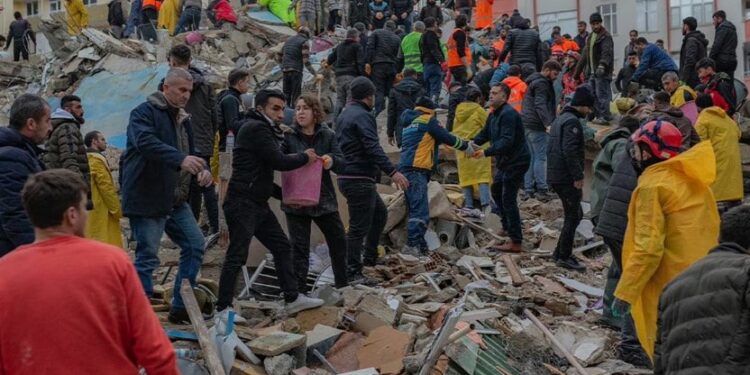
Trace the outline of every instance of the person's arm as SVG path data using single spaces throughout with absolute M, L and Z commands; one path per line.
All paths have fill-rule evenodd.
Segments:
M 378 33 L 372 33 L 368 38 L 367 48 L 366 55 L 366 64 L 372 64 L 376 52 L 379 39 Z
M 12 41 L 12 36 L 13 38 L 12 31 L 12 24 L 9 28 L 8 35 L 6 39 L 5 49 L 8 49 Z
M 438 9 L 438 14 L 436 19 L 438 26 L 441 26 L 443 23 L 444 22 L 442 10 L 440 9 Z
M 509 112 L 509 115 L 501 114 L 496 124 L 504 124 L 498 128 L 500 131 L 496 139 L 492 139 L 490 147 L 484 151 L 484 156 L 494 156 L 503 155 L 513 144 L 515 137 L 516 127 L 521 120 L 519 115 L 515 114 Z
M 709 53 L 709 57 L 715 61 L 718 57 L 721 52 L 724 48 L 724 45 L 727 38 L 727 31 L 723 28 L 720 27 L 716 32 L 714 42 Z
M 356 55 L 356 66 L 358 71 L 358 75 L 363 75 L 365 72 L 365 54 L 364 49 L 361 44 L 357 46 Z
M 289 171 L 304 166 L 308 160 L 306 153 L 285 154 L 282 152 L 272 134 L 270 129 L 265 129 L 258 127 L 245 126 L 240 129 L 238 136 L 241 142 L 251 145 L 251 149 L 256 150 L 256 155 L 275 170 L 282 171 Z
M 613 70 L 614 64 L 614 45 L 612 36 L 602 39 L 601 53 L 598 66 L 593 68 L 603 67 L 605 71 L 609 70 Z
M 363 116 L 362 121 L 357 123 L 357 129 L 360 135 L 360 139 L 367 153 L 372 159 L 373 163 L 377 165 L 383 171 L 390 176 L 396 171 L 396 169 L 381 147 L 377 132 L 377 126 L 374 119 L 370 116 Z
M 568 173 L 572 176 L 574 181 L 579 181 L 583 180 L 584 176 L 583 164 L 581 158 L 582 152 L 584 148 L 582 130 L 580 124 L 581 123 L 571 124 L 563 124 L 561 131 L 562 142 L 562 146 L 561 150 Z
M 109 213 L 113 215 L 121 215 L 121 204 L 113 183 L 112 177 L 106 166 L 104 161 L 94 157 L 89 160 L 91 179 L 93 183 L 97 188 L 104 203 L 107 208 Z
M 59 162 L 61 168 L 67 169 L 79 175 L 83 175 L 78 162 L 78 153 L 79 145 L 83 145 L 83 141 L 80 132 L 77 128 L 73 129 L 75 125 L 67 123 L 60 126 L 57 131 L 58 136 L 53 140 L 56 140 L 58 152 Z
M 482 146 L 490 140 L 490 135 L 491 117 L 488 117 L 483 127 L 477 135 L 473 138 L 472 142 L 478 146 Z
M 652 63 L 651 61 L 653 56 L 652 57 L 652 52 L 650 49 L 646 49 L 643 53 L 639 64 L 636 70 L 631 77 L 631 82 L 635 82 L 639 81 L 640 77 L 647 71 Z
M 2 225 L 2 231 L 6 234 L 6 238 L 16 247 L 33 242 L 35 237 L 33 227 L 29 220 L 22 203 L 21 192 L 28 177 L 34 172 L 29 165 L 18 160 L 10 160 L 0 163 L 0 169 L 3 171 L 0 175 L 0 225 Z
M 127 129 L 127 138 L 130 139 L 136 149 L 147 159 L 164 163 L 171 168 L 175 170 L 179 170 L 182 162 L 187 155 L 181 152 L 174 147 L 167 144 L 158 138 L 153 123 L 153 119 L 148 118 L 149 115 L 138 110 L 142 107 L 138 107 L 131 112 L 130 119 Z M 147 109 L 144 112 L 152 112 Z
M 220 103 L 223 119 L 222 117 L 223 124 L 221 124 L 227 132 L 231 130 L 234 134 L 236 136 L 238 132 L 238 128 L 234 125 L 239 116 L 239 104 L 238 99 L 230 95 L 226 95 L 228 96 L 223 97 Z
M 622 84 L 624 79 L 624 75 L 623 73 L 625 68 L 621 68 L 623 69 L 620 69 L 617 75 L 615 82 L 615 86 L 619 93 L 624 91 L 624 87 Z
M 515 33 L 511 32 L 510 32 L 507 37 L 505 42 L 504 47 L 498 58 L 500 62 L 505 61 L 505 60 L 508 54 L 511 50 L 514 42 L 514 37 Z
M 464 31 L 457 31 L 452 36 L 456 43 L 456 47 L 458 56 L 465 62 L 466 56 L 465 51 L 467 40 L 466 35 Z
M 396 72 L 402 72 L 405 64 L 405 59 L 403 51 L 403 45 L 399 45 L 398 52 L 396 58 Z
M 339 46 L 338 46 L 334 48 L 333 47 L 332 51 L 327 58 L 327 63 L 329 66 L 333 66 L 336 62 L 337 61 L 337 57 Z
M 445 60 L 440 44 L 439 38 L 434 33 L 430 33 L 429 38 L 426 44 L 427 44 L 428 53 L 434 57 L 438 62 L 438 64 L 442 64 Z
M 534 90 L 534 107 L 542 123 L 545 127 L 549 127 L 554 119 L 554 114 L 550 109 L 548 104 L 550 101 L 554 101 L 554 97 L 549 97 L 549 94 L 555 95 L 551 93 L 545 88 L 539 87 L 540 83 L 536 83 L 536 86 Z M 531 91 L 531 87 L 529 87 L 529 91 Z M 529 93 L 527 91 L 527 96 Z
M 695 65 L 697 64 L 698 48 L 699 41 L 695 40 L 694 38 L 690 38 L 687 42 L 685 48 L 685 60 L 680 68 L 681 68 L 682 75 L 680 78 L 683 82 L 687 82 L 690 75 L 695 72 Z
M 427 124 L 427 130 L 430 135 L 439 143 L 444 144 L 450 147 L 460 151 L 464 150 L 468 147 L 468 143 L 460 138 L 455 136 L 448 131 L 440 125 L 436 118 L 433 117 Z

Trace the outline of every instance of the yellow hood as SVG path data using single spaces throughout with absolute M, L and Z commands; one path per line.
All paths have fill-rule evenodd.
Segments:
M 646 171 L 653 172 L 667 170 L 680 171 L 689 178 L 695 180 L 705 186 L 710 186 L 716 178 L 716 164 L 714 152 L 710 142 L 703 141 L 688 150 L 673 158 L 648 167 Z

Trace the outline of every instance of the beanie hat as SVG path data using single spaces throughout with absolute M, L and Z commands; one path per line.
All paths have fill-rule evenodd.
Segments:
M 576 90 L 573 96 L 572 101 L 570 105 L 574 106 L 593 107 L 595 102 L 595 98 L 593 94 L 589 85 L 580 85 Z
M 695 100 L 695 103 L 698 108 L 708 108 L 714 105 L 712 97 L 708 94 L 702 93 L 700 94 L 699 94 Z
M 432 110 L 434 110 L 436 107 L 435 103 L 429 98 L 427 97 L 422 97 L 417 100 L 416 105 L 417 107 L 421 107 L 426 108 Z
M 597 22 L 602 23 L 603 21 L 603 19 L 600 13 L 592 13 L 590 17 L 590 23 Z
M 376 90 L 374 85 L 367 77 L 360 76 L 351 81 L 350 86 L 351 95 L 352 99 L 357 100 L 361 100 L 365 99 L 370 96 L 374 95 Z

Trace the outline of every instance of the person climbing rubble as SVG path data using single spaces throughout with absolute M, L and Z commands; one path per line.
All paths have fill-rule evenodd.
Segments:
M 480 217 L 489 213 L 491 209 L 491 197 L 490 186 L 492 180 L 491 158 L 475 159 L 465 153 L 456 153 L 456 162 L 458 171 L 459 185 L 463 188 L 464 198 L 464 204 L 460 214 L 472 217 Z M 479 90 L 473 87 L 468 87 L 466 95 L 466 100 L 457 106 L 452 134 L 463 139 L 474 139 L 484 128 L 489 114 L 483 107 L 484 98 Z M 475 206 L 474 201 L 475 191 L 479 192 L 479 207 Z

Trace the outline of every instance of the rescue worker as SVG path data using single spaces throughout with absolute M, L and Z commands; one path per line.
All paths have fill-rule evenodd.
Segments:
M 480 30 L 492 27 L 492 23 L 493 17 L 492 7 L 494 3 L 494 0 L 476 0 L 475 28 L 476 30 Z
M 155 40 L 156 36 L 155 29 L 157 22 L 158 16 L 163 0 L 143 0 L 141 12 L 142 19 L 140 24 L 148 26 L 146 35 L 143 35 L 145 31 L 141 30 L 142 37 L 147 40 L 151 39 Z M 149 24 L 153 25 L 153 27 L 147 25 Z
M 453 80 L 460 83 L 462 87 L 466 86 L 470 77 L 471 65 L 472 61 L 470 47 L 468 40 L 468 36 L 465 30 L 467 23 L 467 17 L 462 14 L 455 18 L 455 27 L 448 39 L 447 44 L 448 51 L 447 54 L 447 66 L 452 76 Z
M 29 56 L 29 41 L 33 42 L 36 46 L 36 41 L 35 34 L 30 23 L 22 18 L 21 12 L 15 12 L 14 15 L 15 20 L 10 25 L 8 35 L 6 39 L 6 44 L 4 48 L 7 51 L 12 41 L 13 45 L 14 43 L 13 56 L 14 61 L 18 62 L 21 57 L 28 62 Z
M 80 34 L 81 30 L 88 27 L 88 18 L 89 16 L 88 11 L 83 3 L 83 0 L 65 0 L 65 7 L 67 14 L 68 33 L 71 35 L 76 35 Z
M 464 213 L 466 214 L 475 209 L 474 200 L 474 193 L 478 190 L 480 204 L 477 208 L 482 210 L 472 212 L 469 216 L 478 216 L 477 214 L 488 214 L 491 207 L 491 199 L 490 186 L 492 178 L 491 158 L 474 159 L 464 153 L 456 153 L 456 159 L 459 183 L 464 193 Z M 472 139 L 480 133 L 487 122 L 488 114 L 483 107 L 483 97 L 481 91 L 469 85 L 465 101 L 457 106 L 452 132 L 456 136 L 463 139 Z
M 511 93 L 506 103 L 516 110 L 520 114 L 523 107 L 523 102 L 528 86 L 525 81 L 521 77 L 521 68 L 517 65 L 511 65 L 507 71 L 508 77 L 501 81 L 511 89 Z
M 87 148 L 87 154 L 90 171 L 90 183 L 91 195 L 94 206 L 93 210 L 89 211 L 85 231 L 86 238 L 94 239 L 121 248 L 123 247 L 122 236 L 120 228 L 120 220 L 122 213 L 119 197 L 115 187 L 110 167 L 106 158 L 103 154 L 107 147 L 106 139 L 100 131 L 93 131 L 85 134 L 84 141 Z
M 157 27 L 160 29 L 166 29 L 170 35 L 174 35 L 177 24 L 180 17 L 179 0 L 163 0 L 162 4 L 160 8 L 157 20 Z
M 397 71 L 400 72 L 407 68 L 413 69 L 417 74 L 417 78 L 421 84 L 424 68 L 421 59 L 421 50 L 420 46 L 422 37 L 425 30 L 425 24 L 421 21 L 414 22 L 414 30 L 403 38 L 401 42 L 398 54 L 398 66 Z
M 696 100 L 697 94 L 695 90 L 689 86 L 680 82 L 678 75 L 674 72 L 667 72 L 661 77 L 663 89 L 672 96 L 670 98 L 670 103 L 673 107 L 680 108 L 687 103 Z

